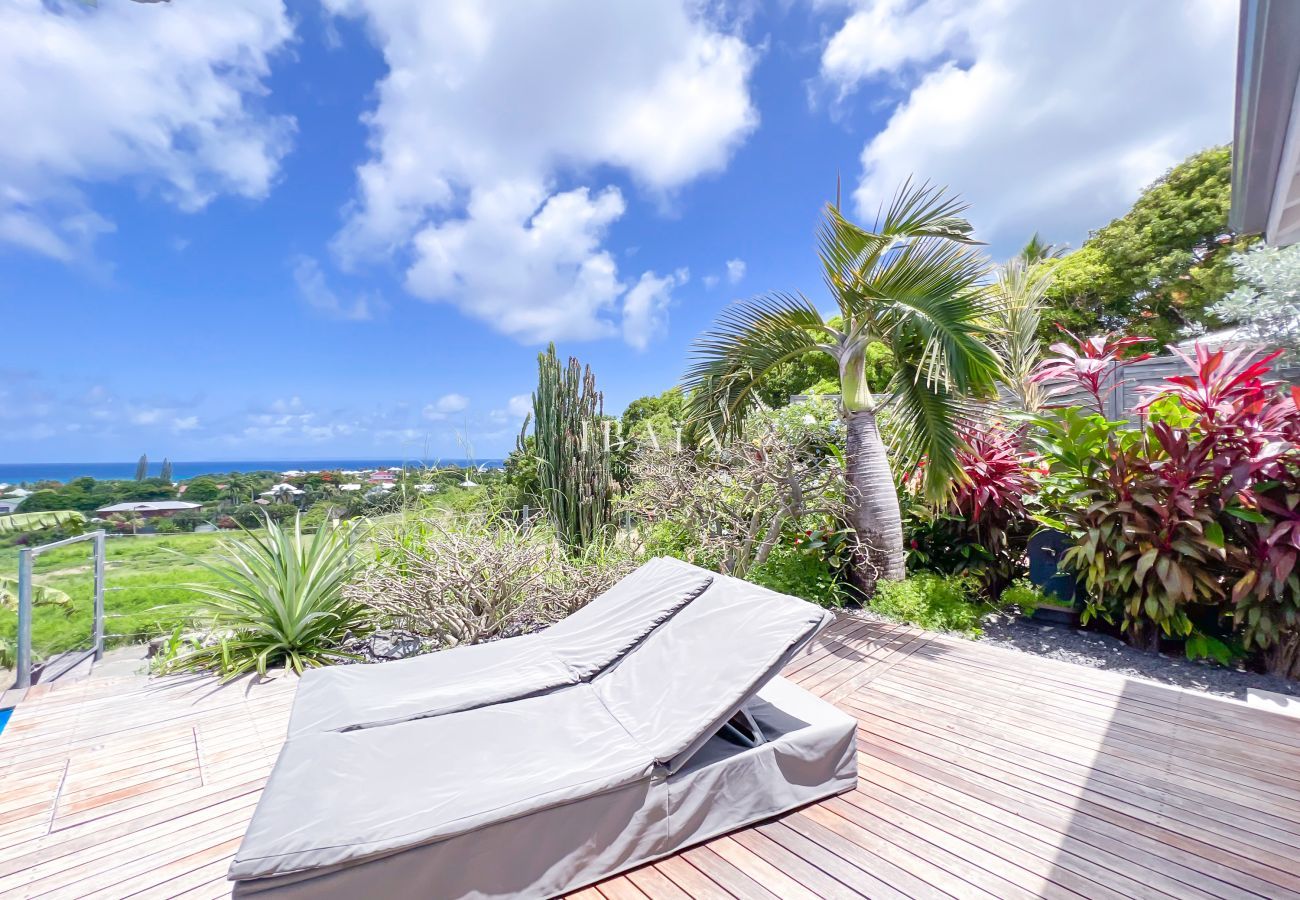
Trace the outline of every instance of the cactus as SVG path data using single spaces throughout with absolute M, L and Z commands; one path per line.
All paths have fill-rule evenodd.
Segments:
M 533 422 L 541 501 L 561 540 L 571 549 L 581 549 L 605 534 L 610 522 L 611 462 L 604 431 L 603 396 L 595 387 L 595 379 L 589 367 L 583 368 L 576 358 L 570 357 L 567 367 L 561 367 L 553 343 L 538 358 L 538 387 L 533 396 Z M 524 446 L 521 433 L 520 448 Z

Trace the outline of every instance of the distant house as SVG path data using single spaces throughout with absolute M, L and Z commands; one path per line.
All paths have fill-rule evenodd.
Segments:
M 306 492 L 288 483 L 280 483 L 261 493 L 260 496 L 270 498 L 274 500 L 283 501 L 291 499 L 294 497 L 303 495 Z
M 390 483 L 396 481 L 396 476 L 394 472 L 385 470 L 380 470 L 370 474 L 368 480 L 371 484 Z
M 0 499 L 0 514 L 9 514 L 15 512 L 25 499 L 24 497 L 5 497 Z
M 102 516 L 127 513 L 133 513 L 145 518 L 169 517 L 179 512 L 201 508 L 201 504 L 197 503 L 173 500 L 125 502 L 110 505 L 97 510 L 98 514 Z
M 338 490 L 346 492 L 353 492 L 361 490 L 361 484 L 357 483 L 343 483 L 338 485 Z

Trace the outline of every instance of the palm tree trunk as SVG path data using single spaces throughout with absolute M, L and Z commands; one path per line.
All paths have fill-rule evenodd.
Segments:
M 858 586 L 869 599 L 873 594 L 877 580 L 900 580 L 905 577 L 905 559 L 899 501 L 885 446 L 873 410 L 847 411 L 846 473 L 851 493 L 852 525 L 862 546 L 861 557 L 856 567 Z

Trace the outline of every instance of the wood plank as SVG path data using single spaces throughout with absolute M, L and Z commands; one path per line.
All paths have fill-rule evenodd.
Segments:
M 785 675 L 859 719 L 859 789 L 726 836 L 572 894 L 585 900 L 719 898 L 983 897 L 1119 900 L 1123 897 L 1300 898 L 1300 722 L 1128 678 L 937 635 L 847 612 L 786 667 Z M 229 897 L 225 871 L 284 737 L 296 683 L 290 679 L 216 687 L 209 678 L 60 683 L 25 698 L 0 741 L 0 896 Z

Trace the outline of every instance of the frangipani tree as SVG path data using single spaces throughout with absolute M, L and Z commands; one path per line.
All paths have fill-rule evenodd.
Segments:
M 837 310 L 828 316 L 802 294 L 772 294 L 747 300 L 723 312 L 715 328 L 696 341 L 694 365 L 686 376 L 693 420 L 720 433 L 736 433 L 753 399 L 756 382 L 781 363 L 819 350 L 836 360 L 847 429 L 845 463 L 851 491 L 852 523 L 865 550 L 859 574 L 862 588 L 870 595 L 877 579 L 900 579 L 905 575 L 902 527 L 894 466 L 908 474 L 924 461 L 923 485 L 930 498 L 941 499 L 963 475 L 958 458 L 962 428 L 971 413 L 970 399 L 991 397 L 1003 370 L 990 341 L 997 294 L 986 286 L 987 264 L 976 248 L 963 203 L 936 186 L 907 182 L 871 231 L 845 220 L 837 205 L 828 205 L 819 238 L 824 281 Z M 885 392 L 872 393 L 866 379 L 866 347 L 877 340 L 892 353 L 897 369 Z M 882 432 L 882 418 L 887 418 L 893 462 Z

